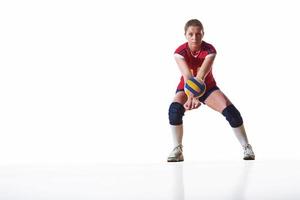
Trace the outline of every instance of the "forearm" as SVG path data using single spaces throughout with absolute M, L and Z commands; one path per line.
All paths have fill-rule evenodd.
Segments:
M 184 83 L 185 82 L 189 79 L 193 77 L 193 76 L 190 70 L 182 69 L 180 68 L 181 73 L 184 79 Z
M 193 77 L 193 75 L 190 70 L 187 64 L 184 59 L 179 58 L 175 58 L 175 60 L 183 77 L 185 82 L 187 82 L 185 81 Z
M 196 78 L 201 80 L 205 80 L 206 77 L 211 70 L 211 67 L 203 67 L 199 69 L 197 73 Z
M 203 62 L 201 67 L 199 69 L 197 73 L 196 78 L 201 80 L 205 80 L 206 77 L 210 71 L 211 71 L 213 62 L 215 57 L 215 54 L 211 55 L 209 57 L 205 58 L 204 62 Z

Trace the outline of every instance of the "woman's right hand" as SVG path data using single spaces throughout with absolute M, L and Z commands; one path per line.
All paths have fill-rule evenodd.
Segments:
M 198 98 L 196 98 L 191 96 L 189 97 L 188 98 L 185 104 L 184 103 L 184 107 L 187 111 L 188 110 L 196 109 L 201 106 L 201 103 Z
M 191 110 L 192 106 L 193 98 L 192 97 L 188 97 L 188 98 L 184 105 L 185 110 Z

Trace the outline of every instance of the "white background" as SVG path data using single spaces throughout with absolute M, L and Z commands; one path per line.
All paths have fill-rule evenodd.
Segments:
M 172 147 L 172 140 L 169 128 L 167 112 L 180 77 L 179 71 L 173 59 L 173 51 L 185 41 L 183 30 L 185 22 L 193 17 L 203 21 L 205 29 L 204 40 L 214 45 L 218 53 L 213 68 L 214 75 L 220 87 L 242 113 L 250 141 L 253 146 L 258 159 L 300 159 L 298 123 L 299 103 L 298 87 L 300 83 L 298 78 L 299 64 L 298 48 L 300 43 L 299 14 L 297 1 L 202 1 L 123 1 L 119 0 L 107 1 L 76 1 L 1 1 L 0 6 L 0 164 L 27 163 L 164 162 Z M 242 158 L 242 150 L 224 117 L 203 105 L 199 110 L 186 113 L 184 118 L 185 130 L 184 142 L 185 158 L 190 161 L 211 160 L 237 160 Z

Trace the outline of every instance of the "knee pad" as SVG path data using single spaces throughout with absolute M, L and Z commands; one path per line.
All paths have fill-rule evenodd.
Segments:
M 241 126 L 243 124 L 243 120 L 240 113 L 236 108 L 234 105 L 230 105 L 228 106 L 222 111 L 222 115 L 226 117 L 226 119 L 229 123 L 231 126 L 231 127 L 235 128 Z
M 172 102 L 169 108 L 169 123 L 172 125 L 181 125 L 183 123 L 182 120 L 185 110 L 182 104 L 181 104 L 177 102 L 173 102 L 173 104 Z

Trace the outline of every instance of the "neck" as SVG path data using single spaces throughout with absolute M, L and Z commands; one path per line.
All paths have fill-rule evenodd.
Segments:
M 189 48 L 191 52 L 196 52 L 200 50 L 201 48 L 201 43 L 196 45 L 194 44 L 188 44 Z

